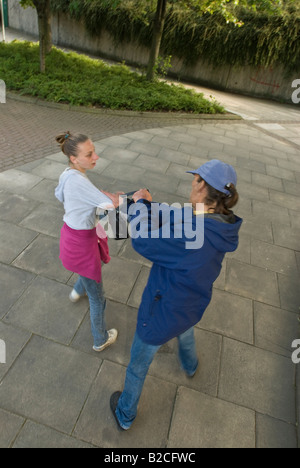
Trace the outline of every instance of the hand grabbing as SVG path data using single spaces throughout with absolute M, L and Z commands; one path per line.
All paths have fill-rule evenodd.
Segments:
M 152 202 L 152 197 L 150 193 L 147 189 L 141 189 L 135 193 L 132 198 L 133 198 L 134 202 L 136 202 L 141 199 L 144 199 L 150 202 Z

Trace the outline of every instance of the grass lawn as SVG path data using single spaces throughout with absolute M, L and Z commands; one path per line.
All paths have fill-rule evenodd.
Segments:
M 0 79 L 4 80 L 8 90 L 18 92 L 19 94 L 33 96 L 49 101 L 67 103 L 78 106 L 85 106 L 114 109 L 142 111 L 155 111 L 166 112 L 171 111 L 210 114 L 225 113 L 224 108 L 216 102 L 205 99 L 203 95 L 187 89 L 180 85 L 169 84 L 165 82 L 155 81 L 150 83 L 142 76 L 133 72 L 125 65 L 118 65 L 110 66 L 99 60 L 92 59 L 86 56 L 75 53 L 66 53 L 54 47 L 52 51 L 46 60 L 46 74 L 39 73 L 39 47 L 35 43 L 14 41 L 8 44 L 0 43 Z

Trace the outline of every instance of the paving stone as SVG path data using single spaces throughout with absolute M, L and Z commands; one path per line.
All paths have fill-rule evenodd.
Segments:
M 147 186 L 151 192 L 157 190 L 161 190 L 168 193 L 175 193 L 179 184 L 179 180 L 174 177 L 170 178 L 163 174 L 159 174 L 151 171 L 146 172 L 146 177 L 142 180 L 144 186 L 146 180 Z
M 160 136 L 156 136 L 151 140 L 151 144 L 158 145 L 156 146 L 168 148 L 175 150 L 178 150 L 180 145 L 180 142 L 174 141 L 170 136 L 166 137 Z
M 169 137 L 170 139 L 171 140 L 176 141 L 182 143 L 186 143 L 194 145 L 197 145 L 198 141 L 197 137 L 192 135 L 185 132 L 183 128 L 178 129 L 178 131 L 175 131 L 176 129 L 177 128 L 173 129 Z
M 119 162 L 124 165 L 125 163 L 132 165 L 132 163 L 136 160 L 140 153 L 132 151 L 128 149 L 117 148 L 112 146 L 107 146 L 103 151 L 100 156 L 108 160 Z
M 133 306 L 131 307 L 139 308 L 140 306 L 141 301 L 143 293 L 148 281 L 150 272 L 150 268 L 145 266 L 143 266 L 138 277 L 130 296 L 128 300 L 128 305 Z
M 127 134 L 124 134 L 123 137 L 129 137 L 127 138 L 131 141 L 139 141 L 148 142 L 154 137 L 151 134 L 143 131 L 134 131 Z
M 35 276 L 30 273 L 14 268 L 10 266 L 0 264 L 0 277 L 1 291 L 5 291 L 5 295 L 3 292 L 0 296 L 0 318 L 1 320 L 4 316 L 13 305 L 23 293 L 27 288 Z
M 42 277 L 37 277 L 10 310 L 5 319 L 5 323 L 20 326 L 27 330 L 65 344 L 69 344 L 73 337 L 88 309 L 88 300 L 84 299 L 75 305 L 69 301 L 70 287 Z
M 55 194 L 55 189 L 58 185 L 58 181 L 44 179 L 38 184 L 33 188 L 26 193 L 26 197 L 31 200 L 32 209 L 35 208 L 34 200 L 40 203 L 46 203 L 47 205 L 52 204 L 56 205 L 57 207 L 61 207 L 60 202 L 56 199 Z
M 273 223 L 273 227 L 274 239 L 275 244 L 286 248 L 295 250 L 296 251 L 300 251 L 300 228 L 291 228 L 287 225 Z M 288 230 L 288 236 L 287 233 L 287 228 Z
M 140 403 L 138 415 L 131 429 L 126 432 L 119 432 L 109 406 L 110 397 L 114 392 L 123 388 L 126 369 L 120 365 L 105 361 L 103 364 L 73 433 L 75 437 L 103 448 L 165 448 L 167 443 L 170 424 L 176 392 L 176 386 L 166 381 L 147 376 Z
M 272 190 L 270 190 L 270 200 L 277 205 L 278 205 L 284 208 L 288 208 L 296 211 L 300 211 L 300 202 L 299 197 L 284 193 L 279 192 Z
M 65 165 L 66 168 L 67 166 L 68 160 L 67 156 L 62 153 L 62 151 L 61 151 L 49 155 L 44 159 L 54 161 Z
M 129 134 L 125 135 L 112 136 L 104 139 L 103 139 L 102 143 L 108 145 L 108 146 L 112 146 L 120 148 L 125 148 L 131 143 L 132 139 Z
M 37 235 L 37 233 L 31 230 L 19 227 L 12 224 L 0 221 L 0 261 L 4 263 L 10 264 L 34 239 Z
M 65 171 L 66 167 L 66 164 L 61 164 L 57 162 L 49 160 L 46 160 L 41 164 L 31 171 L 32 174 L 35 174 L 41 177 L 52 180 L 58 180 L 61 174 Z
M 26 196 L 22 195 L 12 194 L 2 191 L 0 193 L 0 218 L 2 221 L 13 222 L 17 224 L 23 220 L 32 210 L 38 206 L 38 202 L 35 202 Z
M 262 186 L 266 188 L 269 188 L 280 191 L 279 190 L 283 191 L 283 184 L 281 179 L 275 177 L 271 177 L 270 175 L 261 174 L 254 172 L 253 172 L 252 176 L 253 184 L 256 185 Z
M 11 413 L 9 413 L 1 409 L 0 410 L 0 425 L 1 429 L 0 434 L 0 448 L 4 449 L 9 448 L 19 431 L 24 423 L 24 419 L 21 417 Z
M 139 188 L 143 180 L 145 180 L 145 169 L 141 168 L 135 167 L 131 165 L 130 166 L 120 162 L 113 163 L 104 170 L 102 174 L 104 177 L 108 177 L 123 180 L 129 182 L 136 183 Z
M 142 265 L 133 262 L 129 262 L 120 258 L 113 257 L 109 264 L 105 266 L 103 275 L 104 281 L 104 286 L 107 298 L 126 304 L 141 269 Z
M 135 165 L 142 168 L 156 172 L 162 173 L 162 174 L 166 173 L 167 170 L 170 164 L 168 161 L 160 160 L 157 158 L 155 158 L 141 154 L 137 159 L 135 162 Z
M 168 169 L 167 174 L 169 177 L 175 177 L 180 180 L 189 181 L 191 185 L 193 180 L 193 179 L 191 174 L 187 174 L 187 171 L 190 171 L 191 169 L 190 167 L 177 164 L 173 163 L 171 163 Z
M 259 267 L 264 268 L 281 273 L 287 275 L 298 275 L 298 269 L 295 255 L 294 251 L 274 245 L 259 241 L 260 240 L 252 240 L 251 247 L 251 263 Z
M 284 180 L 283 179 L 284 191 L 287 193 L 292 195 L 297 196 L 300 194 L 300 184 L 294 183 L 290 181 Z
M 57 206 L 45 204 L 41 204 L 41 205 L 30 213 L 20 224 L 22 226 L 35 231 L 51 236 L 58 238 L 60 237 L 60 232 L 63 225 L 63 206 Z
M 291 356 L 291 344 L 296 338 L 300 332 L 297 314 L 288 311 L 263 304 L 262 303 L 254 302 L 254 327 L 255 345 L 259 347 L 290 358 Z
M 196 146 L 189 144 L 185 143 L 181 143 L 178 152 L 190 155 L 200 159 L 204 159 L 208 157 L 209 152 L 209 148 L 204 148 L 201 144 Z M 218 143 L 218 150 L 220 150 L 220 146 Z M 167 148 L 166 150 L 169 149 L 169 150 L 172 148 Z M 164 148 L 164 153 L 165 153 L 165 149 Z
M 212 300 L 203 317 L 198 326 L 201 328 L 227 336 L 251 344 L 253 343 L 253 309 L 252 300 L 248 299 L 222 291 L 214 289 Z
M 176 163 L 184 165 L 188 165 L 191 158 L 191 156 L 187 153 L 182 152 L 178 151 L 168 148 L 161 148 L 161 150 L 158 156 L 158 159 L 163 160 L 170 161 L 168 162 Z
M 263 163 L 258 161 L 247 159 L 241 157 L 237 157 L 237 166 L 241 167 L 245 169 L 263 174 L 266 174 L 266 165 Z M 251 149 L 247 143 L 247 148 L 250 152 Z M 259 152 L 256 147 L 252 150 L 255 151 Z
M 284 208 L 277 205 L 266 200 L 265 202 L 254 200 L 253 203 L 253 214 L 258 217 L 262 219 L 264 223 L 267 221 L 273 222 L 274 225 L 279 224 L 284 224 L 289 227 L 290 221 L 287 208 Z
M 174 449 L 183 447 L 188 448 L 255 448 L 255 414 L 252 410 L 238 406 L 187 388 L 180 387 L 177 395 L 175 408 L 170 433 L 168 447 Z
M 294 277 L 278 274 L 278 283 L 280 296 L 281 308 L 299 313 L 300 296 L 299 279 L 299 275 Z
M 248 214 L 248 215 L 243 218 L 243 224 L 242 226 L 243 232 L 247 233 L 251 238 L 260 240 L 269 243 L 273 243 L 273 237 L 272 226 L 271 222 L 266 221 L 264 222 L 260 217 L 252 216 Z
M 0 381 L 4 377 L 23 348 L 29 340 L 32 334 L 22 329 L 6 325 L 2 322 L 0 322 L 0 339 L 5 342 L 6 350 L 6 364 L 0 364 Z
M 86 354 L 50 341 L 40 337 L 34 336 L 0 386 L 0 399 L 2 408 L 22 415 L 39 423 L 44 424 L 64 433 L 70 434 L 78 418 L 86 399 L 92 383 L 98 371 L 100 364 L 99 360 Z
M 297 448 L 297 439 L 296 428 L 294 425 L 288 424 L 277 419 L 272 418 L 268 416 L 257 413 L 256 420 L 257 442 L 256 447 L 261 449 L 265 448 L 269 449 L 272 448 L 276 449 L 283 448 Z
M 294 372 L 294 366 L 291 359 L 240 342 L 225 338 L 223 344 L 223 352 L 221 366 L 219 392 L 218 397 L 222 399 L 254 410 L 292 424 L 295 424 Z
M 242 184 L 239 184 L 238 189 L 239 194 L 242 199 L 260 200 L 266 203 L 269 199 L 269 193 L 267 188 L 256 185 L 251 184 L 244 181 Z
M 292 171 L 272 165 L 267 165 L 267 173 L 270 177 L 271 176 L 283 179 L 294 182 L 295 181 L 295 177 Z
M 150 156 L 155 157 L 157 156 L 161 149 L 161 146 L 154 143 L 152 138 L 152 141 L 149 142 L 133 141 L 128 148 L 130 150 L 136 153 L 142 154 Z
M 29 190 L 39 183 L 43 179 L 35 175 L 29 174 L 16 169 L 12 169 L 0 174 L 0 185 L 1 189 L 14 193 L 19 194 L 25 194 Z
M 49 448 L 60 449 L 72 449 L 93 448 L 92 446 L 72 437 L 63 434 L 50 428 L 31 421 L 27 421 L 13 445 L 13 448 L 23 449 L 26 448 L 40 448 L 45 449 Z
M 67 283 L 72 274 L 72 273 L 64 269 L 59 258 L 59 243 L 57 239 L 52 237 L 41 234 L 18 256 L 18 257 L 13 263 L 13 265 L 19 268 L 36 274 L 37 275 L 41 275 L 46 277 L 63 283 Z
M 262 302 L 279 307 L 280 303 L 277 282 L 276 274 L 273 272 L 249 265 L 244 264 L 233 260 L 228 260 L 227 263 L 226 290 L 235 294 Z

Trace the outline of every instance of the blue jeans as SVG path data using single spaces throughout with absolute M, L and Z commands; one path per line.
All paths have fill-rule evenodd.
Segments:
M 74 287 L 75 291 L 82 296 L 87 293 L 89 299 L 90 309 L 91 329 L 94 340 L 94 346 L 98 347 L 102 346 L 106 342 L 108 338 L 108 334 L 106 329 L 105 316 L 106 300 L 104 294 L 103 288 L 103 284 L 87 278 L 80 276 Z
M 130 428 L 137 415 L 137 410 L 146 377 L 151 364 L 156 354 L 161 346 L 157 346 L 149 345 L 143 342 L 136 333 L 134 339 L 131 352 L 131 360 L 129 365 L 127 371 L 124 389 L 117 405 L 116 414 L 120 424 L 126 430 Z M 193 376 L 197 369 L 198 365 L 198 361 L 194 333 L 194 328 L 192 328 L 178 337 L 179 347 L 179 357 L 182 368 L 188 376 Z

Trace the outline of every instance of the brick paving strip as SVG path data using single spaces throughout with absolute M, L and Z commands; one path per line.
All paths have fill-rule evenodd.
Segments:
M 38 100 L 34 98 L 24 97 L 9 93 L 6 104 L 1 104 L 0 111 L 0 172 L 28 163 L 57 152 L 57 146 L 54 140 L 55 136 L 66 130 L 88 134 L 94 141 L 134 131 L 180 124 L 191 120 L 196 123 L 201 119 L 241 119 L 233 114 L 211 116 L 203 116 L 175 113 L 147 113 L 124 111 L 117 111 L 75 107 L 64 104 L 57 104 Z

